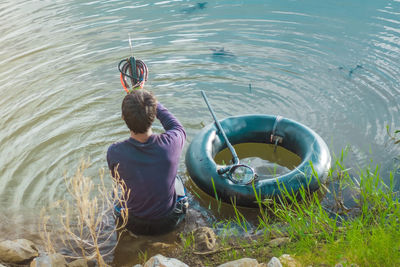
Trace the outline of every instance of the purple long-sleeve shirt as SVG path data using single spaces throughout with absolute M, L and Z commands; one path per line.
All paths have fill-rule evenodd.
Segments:
M 181 153 L 185 142 L 186 136 L 185 130 L 181 124 L 162 104 L 158 103 L 157 108 L 157 117 L 161 123 L 165 131 L 163 134 L 152 134 L 146 142 L 142 143 L 132 138 L 112 144 L 107 151 L 107 159 L 108 165 L 113 174 L 114 168 L 118 165 L 118 173 L 131 191 L 127 204 L 130 215 L 145 219 L 156 219 L 163 218 L 174 208 L 176 197 L 174 185 Z

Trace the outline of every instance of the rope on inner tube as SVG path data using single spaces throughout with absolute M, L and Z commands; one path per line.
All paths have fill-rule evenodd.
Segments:
M 135 59 L 132 55 L 132 57 L 125 59 L 121 60 L 118 65 L 118 68 L 120 72 L 120 80 L 123 87 L 126 92 L 130 94 L 130 90 L 127 88 L 131 88 L 134 90 L 142 87 L 144 83 L 148 78 L 148 69 L 145 63 L 139 59 Z M 128 80 L 130 80 L 131 86 L 129 86 Z M 133 64 L 136 66 L 132 69 Z

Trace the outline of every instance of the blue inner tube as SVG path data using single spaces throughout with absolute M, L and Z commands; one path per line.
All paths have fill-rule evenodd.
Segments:
M 271 135 L 281 137 L 283 142 L 278 145 L 296 154 L 301 158 L 301 163 L 291 171 L 275 178 L 256 180 L 254 184 L 256 190 L 261 199 L 271 198 L 284 195 L 283 185 L 290 192 L 296 192 L 303 187 L 311 192 L 317 190 L 321 183 L 325 183 L 331 164 L 331 157 L 326 143 L 311 129 L 295 121 L 278 116 L 264 115 L 246 115 L 242 116 L 229 117 L 220 121 L 220 123 L 232 145 L 243 143 L 271 143 Z M 235 199 L 236 204 L 240 206 L 254 207 L 258 205 L 252 184 L 247 185 L 237 184 L 228 179 L 225 174 L 219 175 L 216 171 L 222 166 L 218 166 L 214 160 L 215 155 L 228 146 L 214 122 L 201 130 L 192 141 L 186 153 L 185 162 L 188 173 L 197 186 L 211 196 L 215 198 L 215 191 L 220 199 L 228 203 Z

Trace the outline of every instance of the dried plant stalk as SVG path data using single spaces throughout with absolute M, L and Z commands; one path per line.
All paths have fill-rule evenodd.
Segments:
M 41 220 L 39 232 L 44 243 L 47 253 L 53 253 L 57 252 L 56 244 L 64 244 L 63 250 L 71 251 L 65 257 L 78 258 L 83 258 L 87 260 L 96 260 L 99 266 L 107 266 L 104 257 L 112 253 L 116 246 L 124 228 L 128 219 L 128 210 L 126 205 L 130 192 L 116 171 L 112 180 L 112 184 L 111 188 L 106 186 L 104 179 L 104 170 L 100 170 L 100 177 L 99 184 L 96 186 L 92 179 L 84 175 L 84 171 L 89 167 L 89 161 L 83 161 L 72 178 L 64 178 L 67 189 L 68 196 L 63 199 L 53 203 L 50 207 L 42 209 L 41 216 Z M 115 205 L 121 206 L 121 214 L 115 222 L 114 217 L 109 215 L 114 212 Z M 116 233 L 118 241 L 112 246 L 110 246 L 111 239 Z

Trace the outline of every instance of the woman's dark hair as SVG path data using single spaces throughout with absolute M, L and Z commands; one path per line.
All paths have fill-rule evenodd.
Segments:
M 138 90 L 134 90 L 130 93 L 125 96 L 122 103 L 122 114 L 123 118 L 129 129 L 133 132 L 137 134 L 141 133 L 145 133 L 151 126 L 156 116 L 157 110 L 157 103 L 156 99 L 152 93 L 143 89 Z

